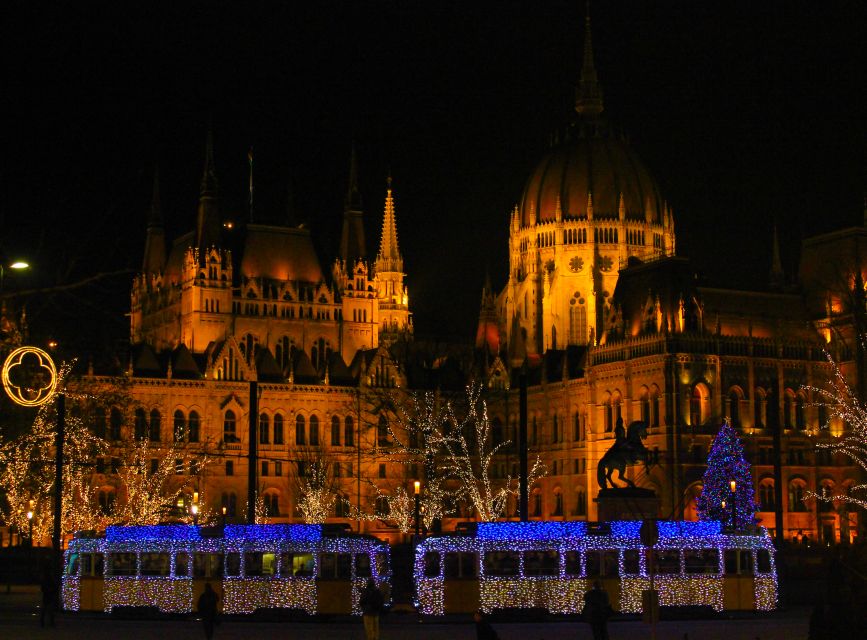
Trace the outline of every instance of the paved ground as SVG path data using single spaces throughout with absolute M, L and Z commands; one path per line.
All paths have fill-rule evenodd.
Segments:
M 54 629 L 40 629 L 34 601 L 36 594 L 16 591 L 8 595 L 0 591 L 0 640 L 54 638 L 77 640 L 124 640 L 130 638 L 155 638 L 159 640 L 197 640 L 204 637 L 200 624 L 194 620 L 123 620 L 65 615 L 59 616 Z M 766 618 L 757 619 L 668 621 L 658 624 L 657 640 L 801 640 L 807 637 L 807 610 L 798 609 L 774 614 Z M 361 623 L 274 623 L 243 621 L 226 621 L 217 628 L 215 640 L 279 640 L 296 638 L 307 640 L 364 640 Z M 430 640 L 472 640 L 475 636 L 472 622 L 427 623 L 418 624 L 412 616 L 393 614 L 383 620 L 381 640 L 395 640 L 407 638 Z M 502 640 L 588 640 L 592 637 L 588 626 L 580 623 L 515 623 L 494 625 Z M 640 640 L 650 638 L 650 627 L 638 621 L 622 621 L 609 624 L 610 640 Z

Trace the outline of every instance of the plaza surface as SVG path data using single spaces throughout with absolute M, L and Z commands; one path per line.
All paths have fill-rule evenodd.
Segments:
M 7 595 L 0 591 L 0 640 L 16 638 L 61 638 L 89 640 L 116 640 L 120 638 L 158 638 L 162 640 L 196 640 L 204 637 L 200 623 L 194 619 L 168 620 L 123 620 L 110 617 L 63 614 L 57 617 L 55 628 L 40 628 L 35 593 L 12 593 Z M 799 640 L 807 638 L 808 611 L 803 608 L 774 613 L 762 618 L 662 621 L 657 628 L 657 640 Z M 216 630 L 215 640 L 298 639 L 311 640 L 362 640 L 364 636 L 361 622 L 263 622 L 253 620 L 231 619 L 223 622 Z M 412 638 L 435 640 L 459 640 L 476 638 L 472 620 L 418 623 L 413 615 L 393 614 L 383 618 L 381 640 Z M 577 622 L 499 623 L 494 622 L 494 626 L 502 640 L 589 640 L 592 636 L 588 625 Z M 650 637 L 650 627 L 638 620 L 613 621 L 609 626 L 610 640 L 638 640 Z

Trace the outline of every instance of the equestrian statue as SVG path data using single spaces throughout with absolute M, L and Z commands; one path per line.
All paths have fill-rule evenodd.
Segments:
M 640 421 L 634 421 L 624 430 L 622 418 L 618 418 L 615 430 L 615 442 L 601 458 L 597 468 L 597 479 L 601 489 L 606 489 L 610 483 L 611 488 L 618 488 L 611 476 L 614 470 L 617 470 L 619 475 L 618 480 L 626 482 L 631 487 L 635 487 L 634 483 L 624 475 L 625 468 L 642 462 L 648 467 L 649 452 L 642 442 L 647 436 L 647 423 Z

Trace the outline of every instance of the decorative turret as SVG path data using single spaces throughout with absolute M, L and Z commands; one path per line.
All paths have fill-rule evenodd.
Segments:
M 152 199 L 149 213 L 142 271 L 144 275 L 161 273 L 165 267 L 166 255 L 165 235 L 161 210 L 158 168 L 154 168 L 154 173 Z
M 395 341 L 400 337 L 409 337 L 412 333 L 412 323 L 408 307 L 408 294 L 404 284 L 403 262 L 398 245 L 395 212 L 391 176 L 387 181 L 387 188 L 380 246 L 374 265 L 374 276 L 379 304 L 380 342 L 387 345 Z
M 484 351 L 485 358 L 498 356 L 501 344 L 501 337 L 499 323 L 499 316 L 496 306 L 496 298 L 492 288 L 489 274 L 487 272 L 482 292 L 479 319 L 475 344 L 476 349 Z
M 220 241 L 221 225 L 218 209 L 218 188 L 215 170 L 213 142 L 213 133 L 209 130 L 206 147 L 205 163 L 201 182 L 197 221 L 196 246 L 202 249 L 206 249 L 211 246 L 218 245 Z
M 380 247 L 375 263 L 375 270 L 377 274 L 381 272 L 403 272 L 403 267 L 402 257 L 399 251 L 395 217 L 394 202 L 392 192 L 392 179 L 389 175 L 387 182 L 387 189 Z
M 602 91 L 599 85 L 595 66 L 592 46 L 591 23 L 588 4 L 585 19 L 585 35 L 583 53 L 583 62 L 580 80 L 576 92 L 575 110 L 579 115 L 592 117 L 600 115 L 604 108 Z

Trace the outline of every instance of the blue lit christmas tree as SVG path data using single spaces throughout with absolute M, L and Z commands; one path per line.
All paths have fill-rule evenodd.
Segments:
M 755 523 L 756 506 L 754 500 L 753 482 L 749 464 L 744 457 L 743 447 L 734 429 L 726 421 L 721 427 L 711 447 L 707 461 L 707 469 L 703 477 L 703 487 L 701 495 L 696 500 L 700 520 L 721 520 L 725 526 L 741 528 Z

